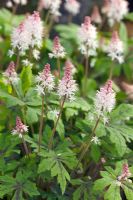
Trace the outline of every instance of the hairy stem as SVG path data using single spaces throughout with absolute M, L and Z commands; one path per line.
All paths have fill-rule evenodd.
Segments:
M 60 111 L 57 119 L 55 123 L 54 128 L 53 128 L 51 137 L 49 142 L 48 147 L 50 150 L 52 148 L 53 140 L 57 126 L 62 113 L 64 104 L 66 99 L 66 97 L 65 95 L 61 105 L 60 106 Z
M 85 60 L 85 80 L 87 80 L 88 74 L 89 64 L 89 60 L 88 55 L 86 55 Z M 88 50 L 87 51 L 88 53 Z
M 113 75 L 113 71 L 114 67 L 115 66 L 111 65 L 110 70 L 109 76 L 109 80 L 112 80 Z
M 29 155 L 29 151 L 25 140 L 24 139 L 23 134 L 22 136 L 22 141 L 26 155 Z
M 38 145 L 38 152 L 40 152 L 41 145 L 43 133 L 43 127 L 44 123 L 43 119 L 44 111 L 44 95 L 42 95 L 42 108 L 40 120 L 39 134 Z
M 18 71 L 19 67 L 20 55 L 19 51 L 18 50 L 17 54 L 16 67 L 16 71 Z
M 74 171 L 78 169 L 80 163 L 84 157 L 89 148 L 91 144 L 91 141 L 95 134 L 95 132 L 100 120 L 100 116 L 99 116 L 93 129 L 91 133 L 90 139 L 88 143 L 83 149 L 80 155 L 76 168 L 75 167 Z

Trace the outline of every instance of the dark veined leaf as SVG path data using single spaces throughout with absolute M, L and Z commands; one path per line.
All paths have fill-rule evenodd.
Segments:
M 96 199 L 92 191 L 92 182 L 89 178 L 85 178 L 85 180 L 77 179 L 72 179 L 71 181 L 72 185 L 76 186 L 77 184 L 78 186 L 76 190 L 75 188 L 75 191 L 73 193 L 73 200 L 81 200 L 79 199 L 87 200 L 91 200 L 89 199 L 94 200 Z
M 59 151 L 55 152 L 53 151 L 49 151 L 51 152 L 45 152 L 44 154 L 40 154 L 44 157 L 39 165 L 38 173 L 40 173 L 49 170 L 51 171 L 51 175 L 52 177 L 57 176 L 57 180 L 60 185 L 60 186 L 62 193 L 62 195 L 65 191 L 67 180 L 70 181 L 70 177 L 68 172 L 67 171 L 65 167 L 66 165 L 69 169 L 73 169 L 76 166 L 77 162 L 75 155 L 70 151 L 71 152 L 63 152 Z
M 23 199 L 23 192 L 24 192 L 31 197 L 36 196 L 40 194 L 37 189 L 36 184 L 32 182 L 29 180 L 28 179 L 30 175 L 30 173 L 23 173 L 19 171 L 16 176 L 15 178 L 11 176 L 7 175 L 3 176 L 0 176 L 0 184 L 1 182 L 0 189 L 0 196 L 2 199 L 4 195 L 9 195 L 7 194 L 12 195 L 14 191 L 15 193 L 13 198 L 16 200 L 17 199 Z

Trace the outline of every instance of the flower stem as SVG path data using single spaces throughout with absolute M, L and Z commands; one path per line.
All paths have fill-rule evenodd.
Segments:
M 42 134 L 43 128 L 43 122 L 44 108 L 44 95 L 42 95 L 42 108 L 40 120 L 39 134 L 38 145 L 38 152 L 40 152 L 41 144 L 43 133 Z
M 16 71 L 18 71 L 19 67 L 20 55 L 18 50 L 17 54 L 16 67 Z
M 87 80 L 88 74 L 89 64 L 89 60 L 88 55 L 86 55 L 85 60 L 85 80 Z
M 48 11 L 46 16 L 45 19 L 45 24 L 47 24 L 49 20 L 50 14 L 50 12 Z
M 29 155 L 29 151 L 26 143 L 22 134 L 22 141 L 26 155 Z
M 58 72 L 59 80 L 60 78 L 60 58 L 57 58 L 57 62 Z
M 78 161 L 76 168 L 75 167 L 74 171 L 78 169 L 80 163 L 84 157 L 89 148 L 91 144 L 91 141 L 95 134 L 95 132 L 100 120 L 100 116 L 99 116 L 93 129 L 91 133 L 90 139 L 87 145 L 86 147 L 85 145 L 85 147 L 81 153 L 81 154 Z
M 68 23 L 69 25 L 72 21 L 72 17 L 73 18 L 72 14 L 69 14 L 68 19 Z
M 66 97 L 65 95 L 61 105 L 60 106 L 60 111 L 57 119 L 55 123 L 54 128 L 53 128 L 51 137 L 49 142 L 48 147 L 50 150 L 52 148 L 53 140 L 57 126 L 62 113 L 64 104 L 66 99 Z
M 115 66 L 111 65 L 110 70 L 109 76 L 109 80 L 112 80 L 113 75 L 113 71 L 114 67 Z

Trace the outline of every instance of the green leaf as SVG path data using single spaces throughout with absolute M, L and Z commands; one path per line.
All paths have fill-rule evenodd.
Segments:
M 125 19 L 132 21 L 133 21 L 133 12 L 129 13 L 125 16 Z
M 38 116 L 40 113 L 40 109 L 36 108 L 37 107 L 31 108 L 33 107 L 27 107 L 26 116 L 26 122 L 27 120 L 28 124 L 30 124 L 34 123 L 38 121 Z
M 22 86 L 24 93 L 28 91 L 29 87 L 30 88 L 32 84 L 32 70 L 30 66 L 26 67 L 23 67 L 23 69 L 20 76 L 21 77 L 22 85 Z
M 93 189 L 95 191 L 103 191 L 106 187 L 110 185 L 113 180 L 112 178 L 111 180 L 111 178 L 107 176 L 106 178 L 102 178 L 95 181 Z
M 67 121 L 71 118 L 78 115 L 78 111 L 75 109 L 71 108 L 67 108 L 65 112 L 66 117 Z
M 81 186 L 77 188 L 73 194 L 73 200 L 79 200 L 83 192 L 83 190 L 82 186 Z
M 118 186 L 114 183 L 112 183 L 109 188 L 106 192 L 104 196 L 105 200 L 114 200 L 112 199 L 118 200 L 122 200 L 120 194 L 120 187 Z
M 10 107 L 18 105 L 23 106 L 25 105 L 25 103 L 16 97 L 13 96 L 4 91 L 0 90 L 0 97 L 5 99 L 6 101 L 8 106 Z
M 38 172 L 39 173 L 44 172 L 48 170 L 51 171 L 51 175 L 52 177 L 57 176 L 57 181 L 60 185 L 60 186 L 62 193 L 63 194 L 64 194 L 66 186 L 67 180 L 70 181 L 70 177 L 68 172 L 67 171 L 65 167 L 66 166 L 71 169 L 75 169 L 74 168 L 77 164 L 77 160 L 75 156 L 72 151 L 67 150 L 66 152 L 62 151 L 63 150 L 59 151 L 59 150 L 56 152 L 52 151 L 41 154 L 44 157 L 39 165 Z
M 68 103 L 67 101 L 64 105 L 64 108 L 72 108 L 81 109 L 82 111 L 86 111 L 86 112 L 90 110 L 90 106 L 87 101 L 82 98 L 76 98 L 76 101 L 70 102 Z
M 74 24 L 70 24 L 68 25 L 57 25 L 55 26 L 55 30 L 59 32 L 61 37 L 67 39 L 72 39 L 76 41 L 77 43 L 77 38 L 74 36 L 77 35 L 78 30 L 78 26 Z
M 118 130 L 110 127 L 107 128 L 110 133 L 110 139 L 112 143 L 114 143 L 119 156 L 123 156 L 126 152 L 127 148 L 127 146 L 124 138 Z
M 125 50 L 126 54 L 128 50 L 128 42 L 127 44 L 128 40 L 128 36 L 127 29 L 124 23 L 121 22 L 120 25 L 120 30 L 119 31 L 120 37 L 124 44 Z
M 131 117 L 133 117 L 133 105 L 129 104 L 122 104 L 116 108 L 111 114 L 111 117 L 112 121 L 126 120 Z
M 63 140 L 64 139 L 64 135 L 65 131 L 63 122 L 60 118 L 59 121 L 57 125 L 57 128 L 56 129 L 59 134 L 60 138 Z
M 57 176 L 58 184 L 59 182 L 62 192 L 62 194 L 64 194 L 66 186 L 66 180 L 70 181 L 70 177 L 68 173 L 64 167 L 61 163 L 62 162 L 56 162 L 56 164 L 54 166 L 51 170 L 51 175 L 52 177 Z
M 96 163 L 99 161 L 101 154 L 100 149 L 98 145 L 93 144 L 91 147 L 91 156 Z
M 35 183 L 31 182 L 32 181 L 27 181 L 24 185 L 23 191 L 29 195 L 30 197 L 37 196 L 41 193 L 38 192 L 38 190 Z
M 124 185 L 123 187 L 127 200 L 132 200 L 133 198 L 133 188 L 131 189 L 128 187 Z M 131 182 L 131 184 L 132 184 L 132 183 Z

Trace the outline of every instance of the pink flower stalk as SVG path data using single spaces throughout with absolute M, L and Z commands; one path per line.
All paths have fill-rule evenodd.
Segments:
M 8 79 L 9 83 L 11 82 L 12 83 L 17 83 L 19 79 L 15 70 L 15 64 L 12 60 L 12 63 L 11 61 L 8 67 L 4 73 L 3 74 L 4 77 Z
M 52 1 L 53 0 L 40 0 L 39 3 L 39 7 L 40 9 L 39 10 L 43 8 L 45 9 L 49 9 L 51 5 Z
M 97 91 L 96 97 L 95 100 L 95 107 L 96 111 L 98 114 L 99 115 L 103 114 L 105 112 L 111 112 L 115 105 L 115 94 L 112 88 L 112 81 L 110 80 L 105 84 L 106 85 L 99 90 L 101 91 Z
M 122 173 L 118 178 L 118 180 L 121 181 L 127 180 L 131 175 L 131 174 L 129 170 L 128 164 L 126 163 L 124 164 L 123 165 Z
M 20 52 L 22 54 L 24 54 L 26 50 L 28 50 L 31 43 L 31 35 L 29 35 L 29 31 L 27 29 L 25 25 L 25 22 L 22 22 L 18 27 L 14 29 L 12 34 L 11 37 L 11 44 L 13 48 L 13 50 L 17 48 Z
M 110 0 L 104 0 L 104 3 L 101 11 L 102 11 L 103 14 L 107 14 L 109 12 L 110 6 Z
M 22 122 L 20 117 L 17 117 L 16 120 L 16 126 L 14 130 L 13 128 L 12 135 L 14 135 L 18 134 L 20 138 L 22 138 L 24 133 L 28 132 L 28 126 L 24 125 Z
M 39 48 L 40 48 L 42 44 L 43 30 L 42 22 L 40 18 L 40 16 L 38 12 L 34 11 L 34 13 L 32 15 L 28 16 L 27 20 L 25 22 L 27 30 L 29 29 L 29 34 L 31 34 L 32 38 L 31 45 L 33 49 L 35 46 Z
M 65 7 L 66 10 L 74 16 L 78 14 L 80 9 L 80 3 L 76 0 L 66 0 Z
M 119 23 L 124 17 L 128 12 L 128 2 L 124 0 L 109 0 L 111 1 L 106 1 L 106 3 L 102 10 L 103 10 L 103 12 L 107 15 L 108 21 L 110 26 L 112 26 L 117 22 Z
M 98 6 L 94 6 L 93 11 L 91 17 L 92 22 L 93 22 L 97 24 L 101 24 L 102 23 L 102 19 L 100 14 Z
M 68 59 L 65 63 L 65 67 L 68 66 L 71 68 L 72 75 L 74 75 L 76 72 L 77 71 L 75 67 L 71 61 L 69 60 Z
M 52 53 L 49 53 L 49 57 L 51 58 L 55 57 L 53 58 L 64 58 L 66 53 L 63 46 L 60 44 L 60 41 L 58 36 L 57 35 L 54 39 L 53 44 L 53 48 Z
M 116 31 L 114 32 L 113 32 L 111 41 L 107 51 L 108 52 L 108 56 L 111 57 L 112 60 L 115 60 L 119 62 L 120 64 L 124 62 L 124 58 L 123 56 L 124 52 L 124 48 L 123 44 L 118 35 L 118 32 Z
M 47 92 L 51 92 L 54 88 L 55 84 L 54 83 L 54 77 L 51 73 L 50 64 L 46 64 L 42 72 L 40 73 L 39 74 L 36 78 L 37 86 L 36 90 L 37 90 L 39 95 L 44 95 L 47 89 Z
M 84 22 L 85 23 L 81 24 L 81 28 L 79 29 L 78 36 L 80 42 L 80 46 L 79 50 L 80 49 L 82 54 L 89 55 L 95 55 L 96 53 L 96 49 L 98 45 L 97 36 L 96 28 L 95 26 L 91 24 L 91 18 L 87 16 L 86 16 L 84 20 Z
M 26 18 L 18 27 L 14 29 L 12 34 L 11 37 L 11 43 L 13 50 L 18 49 L 20 53 L 20 54 L 24 55 L 28 49 L 29 50 L 32 46 L 33 50 L 35 48 L 40 48 L 42 43 L 43 31 L 42 21 L 41 20 L 38 12 L 34 12 L 34 13 Z
M 75 100 L 75 93 L 77 90 L 77 85 L 75 81 L 74 79 L 73 81 L 72 72 L 71 65 L 67 63 L 65 66 L 64 76 L 63 76 L 62 80 L 59 81 L 58 90 L 58 94 L 60 98 L 66 97 L 65 98 L 70 100 L 71 101 Z

